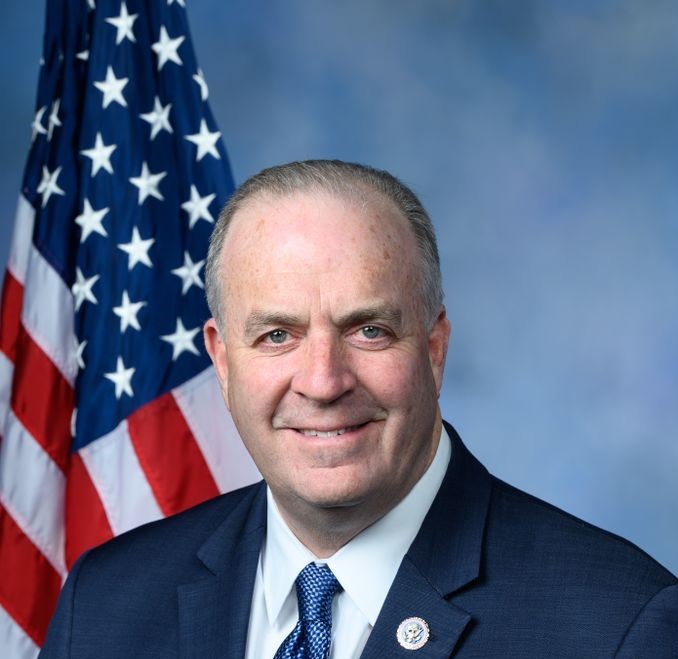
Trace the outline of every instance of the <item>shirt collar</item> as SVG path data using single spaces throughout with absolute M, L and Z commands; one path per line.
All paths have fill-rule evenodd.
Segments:
M 319 559 L 302 544 L 290 530 L 282 518 L 269 488 L 267 488 L 267 532 L 261 556 L 262 581 L 267 614 L 271 624 L 277 619 L 301 569 L 310 562 L 326 563 L 334 573 L 346 593 L 366 617 L 370 625 L 374 625 L 404 556 L 415 537 L 436 495 L 445 475 L 451 455 L 451 440 L 443 427 L 434 459 L 426 471 L 402 501 L 385 515 L 359 534 L 332 556 L 326 559 Z

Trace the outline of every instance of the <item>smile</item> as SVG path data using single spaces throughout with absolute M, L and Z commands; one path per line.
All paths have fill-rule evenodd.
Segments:
M 324 431 L 313 429 L 298 429 L 298 431 L 305 436 L 328 438 L 342 435 L 348 432 L 356 430 L 366 424 L 360 424 L 358 425 L 350 426 L 334 430 Z

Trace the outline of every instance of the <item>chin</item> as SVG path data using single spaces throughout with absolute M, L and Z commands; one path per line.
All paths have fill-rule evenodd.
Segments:
M 329 478 L 322 482 L 320 487 L 306 487 L 301 495 L 304 500 L 311 505 L 318 508 L 328 509 L 335 508 L 351 508 L 362 504 L 369 496 L 369 491 L 367 487 L 351 483 L 347 480 L 338 480 L 338 482 L 332 482 L 333 479 Z

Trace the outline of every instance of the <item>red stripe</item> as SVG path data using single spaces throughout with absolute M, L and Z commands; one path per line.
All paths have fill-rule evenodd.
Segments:
M 13 276 L 9 271 L 6 271 L 3 284 L 2 297 L 2 301 L 0 307 L 0 350 L 5 353 L 13 363 L 16 359 L 16 355 L 17 349 L 16 344 L 20 326 L 20 318 L 23 299 L 23 286 Z
M 129 435 L 149 484 L 164 515 L 170 515 L 217 495 L 219 491 L 202 454 L 173 396 L 169 392 L 136 411 L 128 418 Z
M 27 635 L 39 646 L 43 644 L 49 621 L 54 611 L 61 586 L 61 579 L 58 573 L 15 523 L 6 510 L 0 505 L 0 603 Z
M 71 437 L 70 426 L 71 418 L 74 407 L 74 390 L 49 358 L 31 338 L 22 325 L 17 336 L 16 346 L 18 358 L 15 365 L 11 407 L 16 416 L 31 435 L 65 473 L 67 467 Z
M 68 569 L 85 550 L 102 543 L 113 537 L 113 533 L 97 491 L 79 454 L 73 454 L 70 461 L 66 492 L 66 534 L 65 557 Z

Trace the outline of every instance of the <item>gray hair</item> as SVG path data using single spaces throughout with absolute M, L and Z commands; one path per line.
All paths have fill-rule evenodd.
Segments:
M 417 197 L 409 188 L 388 172 L 364 165 L 336 160 L 308 160 L 285 164 L 265 169 L 245 181 L 231 196 L 221 213 L 211 236 L 205 270 L 205 286 L 208 305 L 220 331 L 223 332 L 222 290 L 219 264 L 226 233 L 235 214 L 249 200 L 262 195 L 288 196 L 300 191 L 322 191 L 337 197 L 352 199 L 364 197 L 365 193 L 376 193 L 391 201 L 408 221 L 414 234 L 421 260 L 420 278 L 421 298 L 427 326 L 432 327 L 440 311 L 443 298 L 439 257 L 434 229 L 426 211 Z

